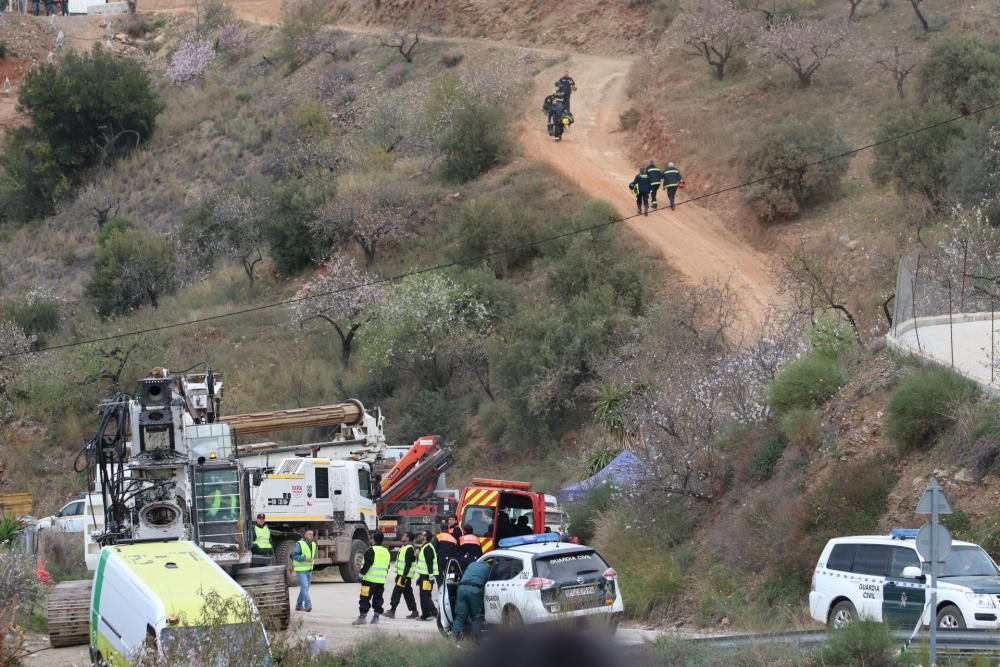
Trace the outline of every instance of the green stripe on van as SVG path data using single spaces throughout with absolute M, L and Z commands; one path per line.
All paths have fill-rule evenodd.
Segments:
M 91 637 L 90 646 L 96 648 L 97 646 L 98 626 L 100 605 L 103 581 L 106 564 L 110 554 L 110 550 L 106 548 L 102 551 L 96 572 L 93 587 L 91 610 L 91 621 L 90 625 Z

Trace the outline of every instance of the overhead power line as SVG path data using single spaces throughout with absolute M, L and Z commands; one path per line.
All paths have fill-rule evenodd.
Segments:
M 237 316 L 289 305 L 335 294 L 397 281 L 414 276 L 477 263 L 493 257 L 549 243 L 565 238 L 598 230 L 642 216 L 638 214 L 610 219 L 604 222 L 574 229 L 533 241 L 506 247 L 477 255 L 463 258 L 336 289 L 267 303 L 223 313 L 72 342 L 44 347 L 34 350 L 9 354 L 8 357 L 36 355 L 47 352 L 163 331 Z M 808 163 L 767 174 L 763 176 L 677 202 L 676 206 L 688 204 L 754 185 L 778 177 L 844 158 L 894 142 L 999 108 L 1000 101 L 973 111 L 946 119 Z M 668 210 L 664 208 L 651 211 L 655 214 Z

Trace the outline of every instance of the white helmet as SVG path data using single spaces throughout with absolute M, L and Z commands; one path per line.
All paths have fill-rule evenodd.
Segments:
M 672 162 L 668 162 L 668 167 L 675 167 L 675 164 Z

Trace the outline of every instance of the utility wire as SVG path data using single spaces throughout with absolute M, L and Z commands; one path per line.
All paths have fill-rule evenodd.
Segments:
M 575 229 L 540 239 L 460 259 L 332 290 L 291 298 L 209 316 L 120 333 L 8 354 L 7 357 L 36 355 L 47 352 L 168 330 L 261 311 L 340 293 L 397 281 L 410 277 L 479 262 L 500 255 L 541 245 L 572 236 L 598 230 L 642 216 L 638 213 Z M 808 163 L 782 170 L 678 202 L 676 207 L 748 187 L 781 176 L 844 158 L 894 142 L 999 108 L 999 102 L 969 112 L 940 121 Z M 667 210 L 663 208 L 654 210 L 654 214 Z

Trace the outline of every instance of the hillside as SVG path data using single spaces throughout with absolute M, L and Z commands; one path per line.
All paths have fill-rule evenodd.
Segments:
M 476 475 L 528 479 L 548 491 L 587 476 L 627 446 L 648 461 L 649 479 L 632 490 L 599 490 L 572 511 L 575 525 L 621 572 L 629 617 L 653 623 L 732 628 L 786 627 L 809 623 L 803 601 L 818 551 L 830 536 L 918 525 L 913 506 L 931 475 L 939 476 L 959 513 L 950 520 L 953 531 L 1000 555 L 997 521 L 1000 407 L 952 375 L 895 358 L 879 345 L 899 257 L 941 239 L 963 187 L 934 155 L 965 156 L 973 175 L 994 173 L 970 121 L 951 145 L 921 154 L 858 153 L 791 214 L 770 219 L 742 192 L 731 192 L 620 225 L 611 222 L 635 209 L 625 186 L 638 164 L 676 160 L 690 185 L 681 201 L 764 175 L 747 172 L 745 156 L 768 132 L 794 121 L 824 125 L 801 152 L 811 159 L 883 138 L 892 118 L 938 105 L 922 59 L 958 37 L 975 37 L 988 45 L 1000 35 L 1000 24 L 986 9 L 943 0 L 927 10 L 932 29 L 924 32 L 907 2 L 864 2 L 848 26 L 845 3 L 790 2 L 796 22 L 814 20 L 825 35 L 848 27 L 843 47 L 801 88 L 786 67 L 737 50 L 725 79 L 715 80 L 704 60 L 684 52 L 685 16 L 664 2 L 492 3 L 297 2 L 291 15 L 257 1 L 212 2 L 194 16 L 175 0 L 149 0 L 151 13 L 117 29 L 135 35 L 123 62 L 139 62 L 161 107 L 149 137 L 72 175 L 74 185 L 26 208 L 12 177 L 0 192 L 0 321 L 10 320 L 36 340 L 14 340 L 0 355 L 0 490 L 37 490 L 37 512 L 52 511 L 84 484 L 72 470 L 76 452 L 95 427 L 95 404 L 157 366 L 181 368 L 205 361 L 224 373 L 228 413 L 356 399 L 383 407 L 394 445 L 434 431 L 455 444 L 452 487 Z M 542 128 L 538 100 L 567 67 L 578 81 L 577 121 L 564 144 L 553 146 Z M 898 45 L 915 66 L 900 101 L 891 77 L 873 63 L 887 45 Z M 195 41 L 212 54 L 202 73 L 173 83 L 175 59 Z M 935 203 L 891 167 L 925 163 L 945 194 Z M 391 30 L 426 29 L 410 61 L 380 43 Z M 976 56 L 988 78 L 975 100 L 1000 91 L 1000 59 L 985 45 Z M 358 296 L 273 306 L 290 297 L 342 289 Z M 192 325 L 91 343 L 86 340 L 192 320 Z M 746 33 L 764 30 L 759 10 L 740 11 Z M 26 67 L 40 55 L 0 58 L 8 68 Z M 17 357 L 32 346 L 67 345 L 66 349 Z M 324 318 L 358 331 L 346 341 Z M 392 279 L 376 290 L 352 289 L 376 279 Z M 448 268 L 394 279 L 439 263 Z

